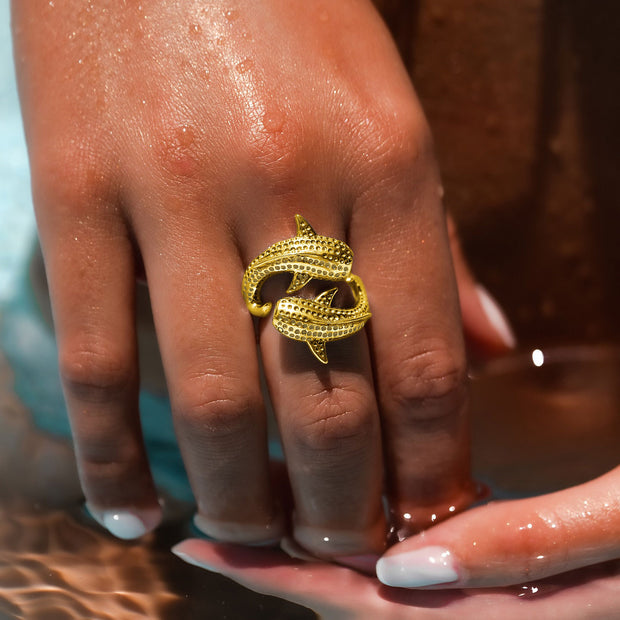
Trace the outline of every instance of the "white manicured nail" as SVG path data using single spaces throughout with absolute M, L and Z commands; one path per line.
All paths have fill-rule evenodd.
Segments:
M 191 565 L 213 572 L 219 573 L 221 572 L 218 568 L 211 565 L 179 549 L 182 543 L 171 548 L 171 552 L 185 562 Z
M 376 567 L 377 578 L 387 586 L 412 588 L 451 583 L 457 581 L 458 575 L 456 571 L 454 559 L 449 551 L 442 547 L 434 546 L 420 548 L 416 550 L 384 557 L 379 560 Z
M 516 344 L 516 340 L 506 316 L 497 302 L 484 287 L 477 285 L 476 290 L 482 307 L 489 322 L 493 327 L 503 342 L 510 348 L 514 348 Z
M 88 505 L 86 506 L 88 511 L 96 521 L 113 535 L 119 539 L 128 540 L 139 538 L 156 527 L 159 523 L 161 519 L 161 512 L 158 510 L 153 510 L 143 511 L 143 514 L 125 510 L 97 510 Z
M 279 515 L 275 517 L 272 523 L 265 525 L 260 525 L 226 522 L 211 520 L 198 513 L 193 518 L 194 526 L 202 533 L 208 537 L 218 541 L 223 542 L 242 544 L 252 546 L 277 546 L 282 536 L 283 524 L 281 517 Z
M 105 511 L 102 516 L 102 523 L 107 530 L 118 538 L 128 540 L 138 538 L 145 534 L 147 530 L 142 521 L 136 516 L 128 512 L 117 511 Z

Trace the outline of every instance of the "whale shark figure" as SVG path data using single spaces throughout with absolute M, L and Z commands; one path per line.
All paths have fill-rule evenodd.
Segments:
M 350 275 L 345 280 L 351 287 L 355 301 L 355 306 L 351 308 L 335 308 L 331 306 L 337 288 L 330 289 L 320 294 L 314 300 L 295 297 L 287 297 L 277 300 L 272 321 L 275 328 L 286 337 L 306 343 L 316 358 L 324 364 L 328 363 L 326 348 L 326 342 L 345 338 L 361 330 L 371 315 L 367 295 L 361 280 L 357 275 Z
M 319 235 L 314 230 L 301 215 L 295 215 L 297 234 L 293 237 L 273 244 L 251 262 L 243 277 L 242 288 L 244 300 L 250 312 L 255 316 L 263 318 L 268 315 L 272 307 L 270 302 L 263 303 L 260 297 L 261 287 L 270 276 L 283 272 L 293 272 L 293 278 L 286 292 L 288 294 L 298 292 L 311 278 L 340 281 L 344 280 L 350 275 L 353 256 L 353 252 L 345 242 L 336 239 Z

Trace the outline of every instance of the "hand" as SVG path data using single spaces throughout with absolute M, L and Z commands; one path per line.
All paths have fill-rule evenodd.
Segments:
M 386 466 L 390 505 L 397 527 L 409 534 L 471 502 L 466 425 L 465 359 L 456 287 L 428 127 L 390 37 L 369 3 L 269 0 L 242 3 L 233 10 L 226 2 L 136 3 L 31 0 L 12 3 L 16 63 L 32 173 L 34 202 L 51 295 L 63 384 L 74 437 L 81 481 L 91 513 L 115 534 L 131 539 L 156 526 L 161 514 L 142 441 L 138 408 L 139 375 L 134 316 L 135 277 L 147 278 L 180 447 L 198 505 L 197 526 L 219 540 L 256 543 L 279 539 L 285 526 L 268 468 L 265 414 L 253 323 L 239 291 L 247 263 L 274 242 L 294 235 L 294 213 L 302 213 L 320 234 L 347 240 L 355 252 L 354 271 L 367 285 L 373 317 L 368 331 L 329 347 L 329 367 L 322 367 L 301 344 L 285 340 L 264 320 L 260 327 L 260 347 L 266 378 L 282 435 L 295 505 L 294 536 L 310 551 L 325 558 L 383 550 L 386 526 L 380 501 Z M 274 279 L 265 286 L 265 297 L 278 298 L 289 283 Z
M 560 617 L 566 620 L 580 620 L 585 617 L 610 618 L 617 614 L 620 591 L 620 561 L 608 563 L 543 580 L 535 579 L 527 585 L 500 588 L 455 590 L 411 590 L 387 587 L 374 578 L 360 574 L 341 566 L 319 563 L 304 563 L 287 557 L 277 551 L 251 549 L 213 543 L 202 540 L 186 540 L 175 547 L 174 552 L 182 559 L 197 566 L 226 576 L 246 587 L 259 593 L 279 597 L 312 609 L 322 620 L 381 618 L 387 620 L 449 618 L 477 619 L 484 616 L 487 609 L 493 618 L 519 619 L 525 616 L 539 618 Z M 392 548 L 398 551 L 400 544 Z

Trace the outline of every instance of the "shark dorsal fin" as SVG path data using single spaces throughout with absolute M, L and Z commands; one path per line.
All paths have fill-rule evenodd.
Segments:
M 313 340 L 315 341 L 308 341 L 307 343 L 310 349 L 317 359 L 323 363 L 327 365 L 328 361 L 326 350 L 326 345 L 325 341 Z
M 319 294 L 315 299 L 315 303 L 316 302 L 327 307 L 331 306 L 333 299 L 338 289 L 337 288 L 333 288 Z
M 292 280 L 289 286 L 286 291 L 287 295 L 298 291 L 306 285 L 308 281 L 312 278 L 311 274 L 295 272 L 293 276 Z
M 317 236 L 317 234 L 312 227 L 301 215 L 297 214 L 295 217 L 297 229 L 297 236 L 309 237 L 313 237 Z

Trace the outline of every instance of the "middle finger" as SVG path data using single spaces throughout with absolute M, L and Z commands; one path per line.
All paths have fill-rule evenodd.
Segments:
M 282 525 L 273 500 L 268 463 L 265 412 L 260 388 L 254 331 L 251 319 L 244 309 L 238 286 L 240 267 L 235 247 L 222 226 L 178 218 L 174 227 L 147 225 L 153 232 L 140 240 L 152 301 L 154 318 L 168 385 L 179 444 L 198 507 L 195 523 L 205 533 L 221 541 L 252 544 L 272 542 L 280 538 Z M 168 206 L 176 204 L 180 198 L 168 195 Z

